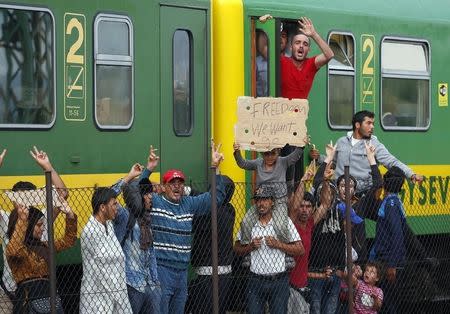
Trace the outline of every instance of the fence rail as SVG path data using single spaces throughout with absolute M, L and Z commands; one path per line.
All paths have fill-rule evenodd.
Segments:
M 185 313 L 211 313 L 213 306 L 213 273 L 211 237 L 217 238 L 217 283 L 219 312 L 254 312 L 261 308 L 270 311 L 284 305 L 276 302 L 287 300 L 289 313 L 301 313 L 302 304 L 294 297 L 299 294 L 306 300 L 312 314 L 316 310 L 318 297 L 323 297 L 321 306 L 336 307 L 336 313 L 345 313 L 348 309 L 348 287 L 343 282 L 352 276 L 346 275 L 344 220 L 339 198 L 310 229 L 299 228 L 299 220 L 294 219 L 295 230 L 278 223 L 289 214 L 279 210 L 276 199 L 272 223 L 276 239 L 282 242 L 284 232 L 288 232 L 288 243 L 297 242 L 297 238 L 289 233 L 300 232 L 302 246 L 306 248 L 308 257 L 294 257 L 296 264 L 293 270 L 289 266 L 289 258 L 277 254 L 277 246 L 271 243 L 269 232 L 247 256 L 239 256 L 232 249 L 237 239 L 244 243 L 242 230 L 244 215 L 254 209 L 253 188 L 250 184 L 234 183 L 234 195 L 228 195 L 227 205 L 217 204 L 217 230 L 211 229 L 211 214 L 193 216 L 190 240 L 190 264 L 188 274 L 188 289 Z M 0 229 L 4 254 L 3 284 L 8 291 L 14 292 L 17 286 L 23 286 L 23 279 L 49 277 L 51 267 L 40 268 L 37 272 L 35 267 L 56 258 L 56 278 L 57 302 L 47 302 L 63 309 L 65 313 L 87 312 L 86 300 L 95 304 L 99 309 L 113 305 L 107 302 L 101 304 L 103 296 L 117 303 L 133 301 L 129 277 L 133 277 L 124 259 L 113 260 L 118 257 L 128 258 L 132 255 L 123 254 L 122 241 L 110 242 L 117 232 L 115 220 L 102 228 L 114 227 L 105 233 L 91 235 L 97 243 L 82 243 L 86 230 L 92 223 L 94 188 L 70 189 L 67 206 L 58 196 L 58 191 L 53 191 L 54 196 L 48 203 L 65 210 L 58 214 L 53 224 L 44 223 L 44 228 L 53 228 L 56 252 L 65 249 L 54 256 L 47 256 L 47 230 L 43 232 L 42 238 L 37 241 L 33 230 L 28 230 L 29 221 L 41 219 L 41 215 L 30 209 L 24 225 L 18 223 L 23 217 L 17 210 L 19 204 L 36 207 L 46 217 L 46 189 L 24 192 L 0 191 L 1 222 Z M 406 249 L 404 259 L 395 264 L 372 257 L 381 268 L 376 286 L 384 292 L 382 312 L 388 306 L 397 306 L 397 313 L 438 313 L 447 308 L 450 297 L 450 276 L 447 270 L 450 265 L 450 225 L 442 227 L 442 222 L 450 218 L 450 207 L 446 204 L 433 204 L 433 208 L 443 207 L 430 213 L 426 205 L 419 206 L 420 198 L 409 194 L 404 204 L 406 219 L 405 227 L 393 226 L 395 231 L 402 235 L 401 243 L 395 243 L 398 250 Z M 377 195 L 376 215 L 366 213 L 363 208 L 357 208 L 354 214 L 363 219 L 361 223 L 354 215 L 349 217 L 352 228 L 352 246 L 357 255 L 353 255 L 353 262 L 362 269 L 359 280 L 365 281 L 364 269 L 375 243 L 388 234 L 380 232 L 380 211 L 383 195 Z M 366 306 L 373 307 L 375 293 L 361 292 L 356 285 L 354 299 Z M 27 286 L 25 281 L 25 288 L 42 290 L 35 293 L 35 300 L 50 296 L 50 282 Z M 94 260 L 107 263 L 101 270 L 85 263 L 89 248 L 97 250 Z M 208 190 L 207 184 L 193 184 L 184 191 L 193 197 Z M 82 287 L 95 277 L 93 271 L 101 272 L 110 281 L 89 283 L 96 289 L 87 289 Z M 71 208 L 77 219 L 76 237 L 72 238 L 69 215 L 65 207 Z M 0 313 L 11 313 L 12 307 L 3 291 L 0 300 Z M 119 211 L 130 212 L 122 193 L 118 198 Z M 308 282 L 300 286 L 293 285 L 301 281 L 298 271 L 309 272 Z M 22 293 L 16 293 L 18 305 L 34 298 Z M 159 280 L 149 280 L 150 290 L 159 288 Z M 402 259 L 401 252 L 386 252 L 394 259 Z M 291 217 L 299 217 L 301 210 L 290 208 Z M 311 201 L 317 212 L 318 195 Z M 405 197 L 404 190 L 399 195 L 399 200 Z M 21 246 L 8 249 L 13 243 Z M 157 238 L 153 238 L 153 246 L 157 245 Z M 153 191 L 161 191 L 160 187 L 154 187 Z M 252 239 L 257 232 L 252 228 Z M 310 184 L 306 184 L 306 191 L 310 190 Z M 396 273 L 392 280 L 392 268 Z M 322 303 L 327 296 L 330 301 Z M 313 210 L 306 215 L 315 215 Z M 125 312 L 131 308 L 123 306 Z M 261 230 L 268 228 L 261 224 Z

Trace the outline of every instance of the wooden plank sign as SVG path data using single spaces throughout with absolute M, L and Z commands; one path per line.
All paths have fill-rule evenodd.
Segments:
M 304 99 L 294 99 L 290 100 L 286 98 L 258 97 L 258 98 L 242 96 L 238 98 L 237 115 L 239 120 L 235 126 L 235 142 L 240 145 L 241 149 L 257 151 L 261 152 L 283 147 L 287 144 L 295 146 L 305 146 L 304 140 L 305 140 L 307 133 L 306 121 L 309 109 L 308 100 Z

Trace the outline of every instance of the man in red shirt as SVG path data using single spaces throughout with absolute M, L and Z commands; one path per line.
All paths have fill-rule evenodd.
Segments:
M 311 170 L 307 170 L 289 203 L 290 213 L 290 217 L 300 235 L 305 252 L 304 254 L 295 258 L 296 265 L 292 270 L 290 274 L 290 296 L 288 304 L 288 313 L 309 313 L 309 309 L 308 298 L 309 290 L 307 286 L 308 282 L 308 269 L 309 255 L 311 248 L 311 240 L 314 227 L 324 216 L 327 210 L 330 206 L 331 199 L 329 197 L 330 192 L 328 183 L 323 183 L 320 199 L 321 203 L 319 207 L 313 210 L 315 202 L 314 198 L 311 193 L 305 191 L 304 182 L 311 180 L 314 175 Z M 329 175 L 329 169 L 317 174 L 322 178 Z M 325 274 L 311 273 L 311 275 L 327 275 Z
M 282 55 L 280 60 L 281 68 L 281 96 L 287 98 L 298 98 L 307 99 L 316 73 L 321 67 L 329 62 L 335 56 L 332 50 L 329 46 L 320 36 L 316 31 L 311 20 L 307 17 L 303 17 L 298 20 L 299 26 L 299 30 L 292 40 L 291 45 L 292 54 L 290 58 Z M 314 40 L 323 53 L 310 58 L 307 57 L 310 49 L 310 37 Z

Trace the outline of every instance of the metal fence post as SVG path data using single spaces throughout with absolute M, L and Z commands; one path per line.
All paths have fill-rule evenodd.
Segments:
M 218 280 L 219 282 L 218 273 L 218 238 L 217 213 L 216 180 L 216 167 L 211 167 L 212 172 L 211 183 L 211 234 L 212 266 L 212 286 L 213 314 L 219 314 L 219 293 Z
M 54 243 L 53 210 L 52 183 L 51 171 L 45 171 L 45 180 L 46 184 L 45 188 L 46 190 L 47 224 L 48 239 L 49 255 L 49 265 L 48 265 L 50 285 L 50 297 L 51 313 L 56 314 L 56 276 L 55 253 Z
M 346 222 L 346 226 L 345 230 L 346 236 L 346 252 L 347 262 L 346 260 L 347 268 L 347 274 L 348 296 L 348 313 L 353 314 L 353 308 L 352 304 L 353 300 L 353 294 L 352 271 L 353 262 L 352 259 L 352 248 L 351 211 L 350 183 L 349 167 L 348 165 L 344 167 L 345 189 L 346 216 L 345 220 Z

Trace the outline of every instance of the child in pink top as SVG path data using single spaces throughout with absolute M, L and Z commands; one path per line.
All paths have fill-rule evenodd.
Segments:
M 378 287 L 376 287 L 376 283 L 379 281 L 381 272 L 378 264 L 370 262 L 366 263 L 366 264 L 363 276 L 363 280 L 353 277 L 353 282 L 355 286 L 354 303 L 354 314 L 376 314 L 381 308 L 383 300 L 383 291 Z

